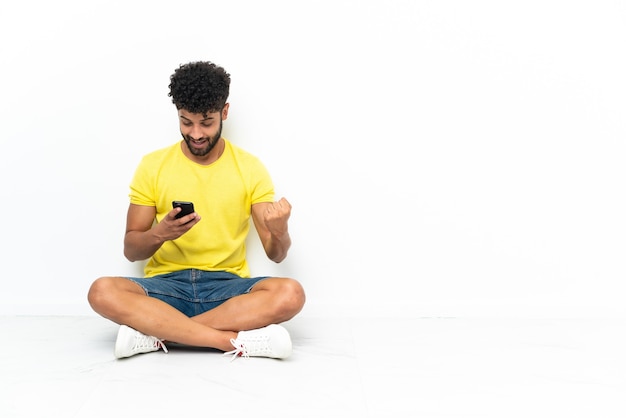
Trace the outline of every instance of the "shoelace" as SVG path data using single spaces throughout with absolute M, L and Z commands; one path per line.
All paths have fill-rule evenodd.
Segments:
M 243 343 L 239 343 L 234 339 L 230 339 L 231 344 L 235 347 L 235 349 L 231 351 L 226 352 L 223 354 L 224 356 L 228 355 L 232 355 L 230 362 L 231 360 L 231 362 L 235 360 L 236 358 L 241 356 L 245 358 L 249 359 L 249 356 L 248 351 L 246 347 Z
M 140 350 L 144 348 L 151 348 L 155 347 L 162 348 L 165 353 L 168 353 L 168 350 L 163 341 L 155 337 L 141 334 L 135 337 L 135 343 L 133 349 L 136 350 Z
M 236 349 L 223 354 L 225 355 L 232 355 L 231 362 L 236 358 L 239 357 L 249 358 L 250 356 L 267 355 L 271 353 L 271 349 L 269 345 L 269 339 L 266 335 L 251 337 L 244 338 L 245 342 L 239 341 L 235 339 L 230 340 L 231 343 Z
M 157 344 L 162 348 L 165 353 L 168 353 L 168 350 L 163 341 L 164 340 L 161 340 L 157 339 Z

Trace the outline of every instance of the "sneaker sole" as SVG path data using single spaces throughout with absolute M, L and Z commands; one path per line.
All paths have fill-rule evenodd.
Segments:
M 121 325 L 117 335 L 115 349 L 114 353 L 116 358 L 123 358 L 133 356 L 129 353 L 125 353 L 121 350 L 123 350 L 124 344 L 119 343 L 122 341 L 128 340 L 128 336 L 134 331 L 127 326 Z
M 273 328 L 275 333 L 281 335 L 281 339 L 288 341 L 288 344 L 284 344 L 286 345 L 280 348 L 283 350 L 278 351 L 274 351 L 272 358 L 283 359 L 289 357 L 292 353 L 292 343 L 291 338 L 288 331 L 282 325 L 273 324 L 267 327 L 269 328 Z

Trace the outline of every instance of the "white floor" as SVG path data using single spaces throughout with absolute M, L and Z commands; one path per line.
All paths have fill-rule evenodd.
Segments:
M 389 319 L 359 319 L 297 318 L 285 324 L 292 334 L 294 353 L 289 359 L 239 358 L 231 362 L 219 352 L 170 346 L 170 353 L 156 352 L 116 361 L 112 355 L 117 326 L 99 317 L 38 317 L 10 316 L 0 318 L 1 345 L 0 368 L 0 416 L 5 418 L 22 417 L 222 417 L 499 417 L 591 417 L 595 418 L 626 417 L 626 320 L 527 320 L 439 318 Z

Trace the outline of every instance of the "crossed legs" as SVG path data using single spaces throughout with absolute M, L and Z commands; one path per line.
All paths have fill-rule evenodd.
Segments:
M 231 338 L 236 338 L 239 331 L 260 328 L 273 323 L 279 323 L 289 320 L 302 310 L 305 300 L 303 287 L 297 281 L 287 278 L 269 278 L 256 283 L 249 293 L 233 297 L 216 308 L 191 318 L 161 300 L 146 295 L 140 285 L 121 277 L 101 277 L 92 284 L 88 294 L 88 300 L 94 311 L 111 321 L 131 327 L 144 334 L 153 336 L 166 341 L 195 346 L 215 348 L 224 351 L 232 349 Z

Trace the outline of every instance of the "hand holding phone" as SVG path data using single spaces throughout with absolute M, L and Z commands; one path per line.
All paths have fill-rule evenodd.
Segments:
M 177 219 L 195 212 L 194 206 L 192 202 L 180 201 L 173 201 L 172 204 L 173 208 L 181 207 L 181 211 L 174 217 Z

